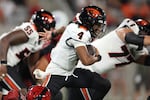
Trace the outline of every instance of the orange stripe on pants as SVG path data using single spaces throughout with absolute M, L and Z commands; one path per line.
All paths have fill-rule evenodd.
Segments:
M 12 80 L 12 78 L 11 80 L 7 74 L 6 75 L 3 79 L 4 79 L 4 82 L 5 80 L 7 84 L 13 89 L 17 91 L 19 91 L 19 87 L 18 89 L 17 85 L 15 85 L 15 84 Z
M 80 90 L 82 94 L 83 95 L 85 100 L 91 100 L 89 96 L 87 88 L 80 88 Z

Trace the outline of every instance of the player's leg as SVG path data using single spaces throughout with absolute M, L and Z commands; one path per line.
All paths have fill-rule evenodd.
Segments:
M 9 85 L 7 85 L 2 81 L 0 81 L 1 93 L 2 98 L 0 100 L 18 100 L 19 99 L 19 95 L 18 91 L 14 90 L 9 90 L 11 89 L 7 86 Z
M 84 97 L 81 91 L 80 91 L 80 88 L 67 88 L 68 91 L 68 100 L 88 100 L 88 99 L 85 98 L 90 98 L 90 97 L 88 97 L 89 95 L 84 98 Z M 90 100 L 90 99 L 89 100 Z
M 14 91 L 16 91 L 21 94 L 18 95 L 21 95 L 22 98 L 26 95 L 27 91 L 26 87 L 21 77 L 20 78 L 20 74 L 18 72 L 17 66 L 13 67 L 8 66 L 7 68 L 8 70 L 8 74 L 6 74 L 6 75 L 2 80 L 6 87 L 3 88 L 10 88 L 8 89 L 13 91 L 9 91 L 14 93 Z
M 111 87 L 111 84 L 109 80 L 102 77 L 98 74 L 94 72 L 94 81 L 92 85 L 92 89 L 95 89 L 90 91 L 92 92 L 93 90 L 94 94 L 93 92 L 95 100 L 98 98 L 105 98 L 103 97 L 107 94 Z M 91 92 L 90 94 L 92 94 Z M 100 96 L 99 94 L 100 92 Z
M 104 98 L 102 97 L 101 97 L 100 92 L 95 90 L 96 89 L 90 88 L 67 88 L 68 90 L 68 100 L 101 100 L 101 98 Z
M 102 78 L 99 74 L 91 72 L 91 71 L 83 69 L 78 68 L 78 69 L 75 70 L 74 73 L 77 77 L 78 78 L 72 78 L 69 83 L 68 86 L 69 87 L 77 88 L 78 87 L 86 87 L 95 89 L 94 94 L 96 95 L 90 97 L 95 100 L 97 99 L 101 99 L 100 100 L 104 98 L 104 97 L 108 92 L 111 86 L 110 82 L 106 79 Z M 86 96 L 84 97 L 87 97 L 87 94 L 89 93 L 85 94 Z M 100 95 L 96 96 L 97 92 L 98 94 Z M 71 91 L 70 93 L 72 93 Z
M 94 89 L 90 88 L 68 88 L 68 92 L 69 96 L 68 94 L 68 100 L 96 100 L 97 97 L 97 100 L 101 100 L 99 96 L 100 94 L 100 93 L 95 91 Z
M 28 88 L 32 86 L 32 85 L 36 85 L 36 80 L 32 74 L 29 68 L 30 68 L 28 65 L 27 61 L 25 60 L 22 61 L 18 64 L 19 68 L 18 67 L 18 72 L 21 77 L 21 78 L 26 86 Z
M 61 88 L 64 87 L 65 83 L 66 83 L 65 78 L 66 80 L 66 76 L 52 75 L 48 75 L 44 81 L 42 85 L 43 86 L 48 87 L 49 88 L 51 92 L 51 96 L 52 100 L 56 100 L 57 96 L 59 98 L 62 98 L 62 95 L 60 91 Z

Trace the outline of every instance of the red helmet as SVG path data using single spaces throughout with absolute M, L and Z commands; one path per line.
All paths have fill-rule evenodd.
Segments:
M 150 22 L 144 19 L 139 19 L 135 20 L 135 21 L 137 25 L 138 25 L 140 30 L 139 34 L 144 35 L 150 35 Z
M 29 88 L 26 98 L 28 99 L 26 100 L 51 100 L 51 95 L 50 90 L 46 87 L 35 85 L 37 86 L 31 86 L 33 87 Z

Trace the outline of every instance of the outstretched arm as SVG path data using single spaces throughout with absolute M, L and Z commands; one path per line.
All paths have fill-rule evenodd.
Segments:
M 65 27 L 63 25 L 62 27 L 56 30 L 52 31 L 46 31 L 48 30 L 44 29 L 45 32 L 39 32 L 39 34 L 42 38 L 39 39 L 41 40 L 47 40 L 45 41 L 50 40 L 55 37 L 58 36 L 58 35 L 63 33 L 65 29 Z
M 130 44 L 134 44 L 140 46 L 144 46 L 142 45 L 146 46 L 150 45 L 150 36 L 148 35 L 141 35 L 143 36 L 135 34 L 131 29 L 126 27 L 127 28 L 121 28 L 117 30 L 116 29 L 116 33 L 120 38 L 121 40 L 125 42 Z
M 146 66 L 150 66 L 150 55 L 143 55 L 139 57 L 135 62 L 139 64 L 145 65 Z

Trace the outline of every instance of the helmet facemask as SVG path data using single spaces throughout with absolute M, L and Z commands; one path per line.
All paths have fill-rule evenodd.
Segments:
M 98 24 L 94 24 L 93 27 L 91 27 L 90 31 L 92 35 L 92 37 L 97 38 L 99 38 L 103 36 L 106 30 L 106 21 L 104 22 L 101 21 L 103 20 L 98 20 L 100 21 L 96 23 Z

